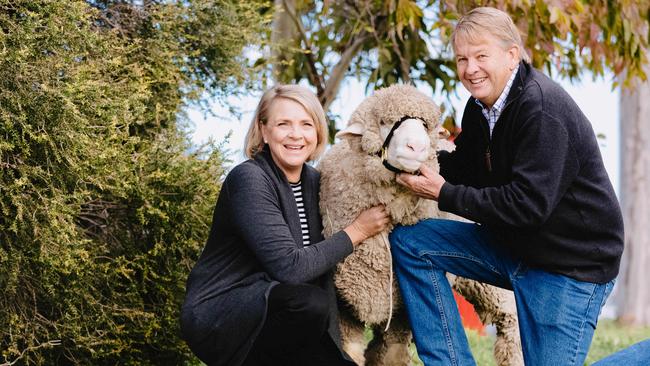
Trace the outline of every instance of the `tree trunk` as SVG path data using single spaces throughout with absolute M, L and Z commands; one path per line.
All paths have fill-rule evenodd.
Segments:
M 622 173 L 621 182 L 621 200 L 625 226 L 625 247 L 620 275 L 618 281 L 618 310 L 621 322 L 639 325 L 650 325 L 650 286 L 648 286 L 648 271 L 650 264 L 650 81 L 642 82 L 638 81 L 633 90 L 622 90 L 620 102 L 621 154 Z M 650 74 L 650 67 L 646 67 L 646 73 Z
M 299 38 L 298 31 L 292 19 L 286 10 L 284 4 L 285 2 L 295 8 L 295 0 L 275 0 L 274 5 L 275 9 L 272 27 L 271 42 L 271 60 L 273 63 L 273 79 L 277 79 L 279 75 L 281 75 L 286 67 L 285 63 L 290 61 L 286 59 L 284 50 L 290 42 Z

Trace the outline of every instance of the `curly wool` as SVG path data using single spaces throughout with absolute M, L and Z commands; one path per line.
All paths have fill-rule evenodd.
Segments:
M 394 312 L 399 312 L 401 302 L 396 281 L 393 279 L 388 234 L 395 224 L 410 225 L 426 218 L 452 218 L 452 215 L 439 211 L 436 202 L 415 197 L 405 188 L 396 183 L 395 174 L 384 167 L 379 153 L 383 144 L 379 126 L 391 126 L 405 116 L 416 117 L 426 122 L 431 147 L 429 157 L 424 163 L 435 171 L 439 170 L 436 152 L 442 146 L 449 151 L 454 146 L 442 140 L 439 146 L 440 111 L 437 105 L 414 87 L 406 85 L 396 85 L 377 91 L 362 102 L 352 115 L 348 125 L 360 123 L 366 127 L 362 135 L 346 135 L 345 140 L 336 144 L 327 152 L 318 165 L 321 175 L 320 208 L 323 219 L 324 235 L 328 237 L 347 226 L 363 210 L 383 203 L 391 216 L 391 224 L 387 231 L 366 240 L 355 248 L 354 252 L 338 265 L 335 276 L 335 283 L 338 295 L 347 305 L 342 313 L 350 312 L 363 323 L 370 326 L 385 324 Z M 483 321 L 493 321 L 499 333 L 495 355 L 499 365 L 523 365 L 521 354 L 513 295 L 504 290 L 470 280 L 453 278 L 454 288 L 474 303 Z M 358 356 L 356 362 L 362 362 L 364 356 Z M 409 343 L 410 335 L 401 341 Z
M 349 123 L 363 122 L 367 128 L 361 137 L 349 138 L 333 146 L 320 162 L 318 168 L 321 172 L 321 190 L 320 194 L 321 210 L 324 223 L 324 233 L 326 237 L 344 228 L 363 210 L 383 203 L 391 216 L 393 224 L 411 225 L 422 219 L 440 216 L 435 202 L 418 198 L 402 187 L 395 183 L 395 174 L 384 167 L 379 153 L 383 143 L 379 133 L 380 124 L 393 124 L 406 115 L 423 119 L 426 123 L 431 143 L 431 152 L 425 164 L 438 171 L 436 152 L 440 112 L 436 104 L 412 86 L 396 85 L 379 91 L 362 102 L 352 115 Z M 340 295 L 351 305 L 359 319 L 370 324 L 377 324 L 386 321 L 390 314 L 390 291 L 397 291 L 396 282 L 390 287 L 390 255 L 387 245 L 387 232 L 364 241 L 338 268 L 335 282 Z M 392 297 L 397 299 L 397 294 L 393 292 Z

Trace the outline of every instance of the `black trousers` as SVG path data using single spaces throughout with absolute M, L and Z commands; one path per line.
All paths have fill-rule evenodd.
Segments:
M 329 320 L 329 311 L 327 293 L 322 289 L 316 286 L 305 284 L 278 284 L 270 291 L 266 320 L 243 366 L 320 366 L 355 365 L 344 359 L 327 331 Z

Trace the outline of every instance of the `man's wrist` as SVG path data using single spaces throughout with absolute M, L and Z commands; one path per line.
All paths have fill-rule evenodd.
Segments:
M 439 205 L 439 207 L 445 204 L 447 196 L 448 196 L 449 190 L 452 186 L 451 184 L 445 181 L 444 181 L 440 187 L 438 194 L 437 200 Z

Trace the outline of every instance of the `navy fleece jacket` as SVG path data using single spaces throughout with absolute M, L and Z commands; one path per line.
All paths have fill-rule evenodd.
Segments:
M 489 227 L 508 250 L 530 266 L 569 276 L 578 280 L 599 283 L 608 282 L 617 275 L 623 247 L 623 222 L 619 204 L 605 169 L 591 124 L 572 99 L 562 88 L 540 72 L 522 62 L 507 99 L 506 105 L 496 124 L 490 138 L 487 122 L 474 98 L 470 98 L 464 110 L 461 133 L 456 140 L 456 151 L 440 156 L 441 174 L 447 181 L 441 189 L 439 203 L 440 209 L 454 213 Z

